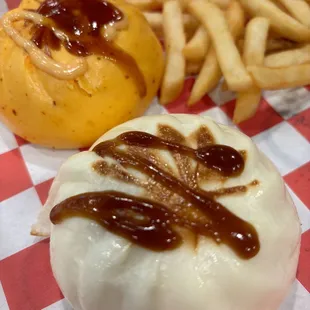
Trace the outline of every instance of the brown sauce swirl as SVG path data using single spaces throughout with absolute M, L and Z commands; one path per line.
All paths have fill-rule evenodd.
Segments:
M 103 0 L 45 0 L 36 11 L 39 14 L 43 15 L 51 21 L 51 25 L 38 26 L 34 26 L 32 30 L 33 32 L 32 40 L 40 49 L 44 50 L 47 54 L 51 55 L 50 50 L 59 50 L 63 45 L 69 53 L 81 57 L 85 57 L 91 55 L 101 55 L 113 62 L 118 63 L 125 71 L 133 76 L 139 91 L 141 97 L 146 96 L 146 83 L 143 75 L 135 59 L 115 44 L 105 39 L 101 32 L 104 26 L 111 25 L 119 22 L 124 19 L 123 13 L 111 3 Z M 66 39 L 60 39 L 53 33 L 52 26 L 66 34 Z
M 73 216 L 83 216 L 93 219 L 110 231 L 126 238 L 134 243 L 149 249 L 157 251 L 171 250 L 179 246 L 182 242 L 182 238 L 176 227 L 183 227 L 197 235 L 211 237 L 216 243 L 223 243 L 231 247 L 236 254 L 245 259 L 253 258 L 258 252 L 260 247 L 258 235 L 254 227 L 234 214 L 214 199 L 214 194 L 197 188 L 193 189 L 168 172 L 162 169 L 147 159 L 118 148 L 121 145 L 125 145 L 146 148 L 163 149 L 189 157 L 195 160 L 200 164 L 226 177 L 234 177 L 240 175 L 244 168 L 244 160 L 238 151 L 225 145 L 211 144 L 201 148 L 194 149 L 178 143 L 170 142 L 147 133 L 134 131 L 122 134 L 113 140 L 102 142 L 92 150 L 102 157 L 108 156 L 113 158 L 125 167 L 133 168 L 147 175 L 155 181 L 184 198 L 186 204 L 191 206 L 192 210 L 198 210 L 209 220 L 202 222 L 192 217 L 188 218 L 177 215 L 164 205 L 147 199 L 135 197 L 120 192 L 110 191 L 104 192 L 86 193 L 71 197 L 54 207 L 50 215 L 51 221 L 55 224 L 59 223 L 65 218 Z

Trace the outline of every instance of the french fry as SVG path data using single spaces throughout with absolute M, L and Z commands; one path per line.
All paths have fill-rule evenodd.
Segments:
M 249 91 L 241 92 L 237 93 L 236 103 L 233 115 L 233 121 L 236 125 L 254 116 L 259 106 L 259 105 L 261 98 L 261 91 L 258 87 L 257 89 L 255 86 L 248 90 Z
M 245 40 L 243 52 L 243 60 L 246 66 L 257 65 L 263 65 L 264 63 L 265 54 L 267 42 L 269 26 L 269 19 L 261 17 L 256 17 L 249 22 L 247 26 L 245 36 Z
M 127 0 L 125 1 L 133 5 L 142 11 L 148 11 L 157 10 L 161 9 L 163 4 L 163 0 Z
M 197 30 L 192 39 L 186 45 L 183 52 L 187 60 L 195 62 L 203 60 L 205 56 L 210 45 L 210 38 L 207 32 L 203 26 L 200 26 Z M 245 13 L 238 1 L 230 1 L 225 4 L 230 4 L 228 10 L 227 8 L 226 17 L 229 25 L 230 30 L 232 34 L 235 39 L 242 35 L 244 31 L 245 25 Z
M 190 61 L 195 62 L 202 61 L 205 57 L 210 45 L 210 38 L 207 32 L 203 26 L 200 26 L 196 31 L 194 35 L 191 40 L 187 43 L 183 51 L 183 53 L 186 59 Z
M 251 78 L 242 62 L 241 57 L 235 43 L 224 14 L 216 5 L 200 0 L 189 2 L 189 10 L 206 28 L 211 38 L 221 69 L 230 89 L 236 91 L 242 91 L 247 89 L 253 85 Z
M 301 47 L 300 48 L 283 51 L 266 56 L 264 63 L 267 67 L 275 68 L 286 67 L 299 64 L 310 63 L 310 44 Z
M 158 12 L 143 12 L 144 15 L 150 25 L 155 32 L 155 33 L 159 34 L 163 34 L 163 14 Z M 192 32 L 196 30 L 198 26 L 198 22 L 195 18 L 188 14 L 183 14 L 182 19 L 183 24 L 185 31 L 187 31 Z
M 222 73 L 213 47 L 211 47 L 205 60 L 202 68 L 196 80 L 194 85 L 190 96 L 188 101 L 188 105 L 192 105 L 199 101 L 204 95 L 212 90 L 219 82 L 222 76 Z M 230 31 L 235 39 L 241 35 L 244 31 L 245 19 L 245 15 L 238 1 L 232 1 L 229 7 L 226 12 L 226 16 Z
M 194 75 L 198 74 L 201 70 L 203 63 L 204 62 L 187 62 L 186 65 L 186 75 Z
M 246 18 L 245 12 L 244 10 L 238 1 L 231 1 L 225 15 L 229 26 L 230 31 L 235 41 L 239 39 L 239 37 L 243 34 L 245 30 Z
M 284 37 L 298 42 L 305 42 L 310 40 L 310 30 L 306 27 L 284 12 L 279 9 L 275 4 L 268 0 L 239 0 L 242 5 L 248 12 L 250 14 L 254 16 L 260 16 L 265 17 L 269 19 L 272 30 L 278 33 Z
M 191 92 L 190 97 L 188 100 L 188 105 L 191 106 L 197 102 L 207 93 L 217 86 L 220 80 L 222 75 L 215 51 L 212 46 L 209 50 L 200 72 L 195 82 Z
M 185 59 L 183 55 L 183 49 L 185 45 L 185 35 L 183 26 L 181 6 L 178 0 L 170 0 L 172 1 L 165 2 L 163 6 L 163 24 L 166 53 L 166 65 L 161 89 L 160 100 L 161 104 L 166 104 L 178 97 L 182 90 L 185 77 Z
M 269 20 L 265 18 L 261 17 L 256 17 L 249 22 L 246 29 L 244 47 L 243 60 L 246 65 L 261 65 L 264 63 L 264 59 L 266 48 L 269 26 Z M 238 92 L 237 97 L 233 118 L 234 123 L 239 123 L 252 117 L 256 112 L 260 102 L 261 96 L 261 91 L 258 87 L 254 86 L 244 92 Z
M 208 0 L 212 3 L 218 6 L 222 9 L 224 9 L 224 10 L 228 8 L 232 1 L 233 0 Z
M 239 2 L 235 1 L 233 1 L 229 7 L 229 8 L 226 13 L 226 17 L 229 27 L 231 33 L 235 40 L 237 40 L 244 32 L 245 28 L 246 18 L 245 13 L 241 6 Z M 221 86 L 222 91 L 228 91 L 229 89 L 228 85 L 226 81 L 225 80 Z M 237 47 L 239 51 L 239 53 L 242 51 L 240 47 L 237 43 Z
M 307 27 L 310 27 L 310 6 L 303 0 L 293 0 L 295 1 L 289 0 L 276 0 L 281 3 L 292 16 L 301 23 Z
M 272 68 L 261 66 L 249 66 L 248 70 L 252 76 L 257 86 L 262 89 L 271 90 L 299 87 L 310 84 L 310 64 L 302 64 L 288 67 L 280 68 Z

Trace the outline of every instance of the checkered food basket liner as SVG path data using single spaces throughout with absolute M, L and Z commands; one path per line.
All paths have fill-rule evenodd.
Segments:
M 72 309 L 64 299 L 53 277 L 49 261 L 49 240 L 37 238 L 29 235 L 30 227 L 46 199 L 51 184 L 60 166 L 68 157 L 80 151 L 79 150 L 57 151 L 33 145 L 10 132 L 4 125 L 0 123 L 0 310 L 38 310 L 42 309 L 67 310 Z M 241 123 L 238 128 L 253 139 L 259 149 L 271 159 L 279 170 L 295 203 L 302 225 L 301 252 L 297 276 L 290 293 L 280 310 L 310 310 L 310 148 L 310 87 L 271 92 L 265 92 L 258 112 L 251 120 Z M 207 115 L 224 124 L 233 126 L 231 119 L 235 103 L 233 94 L 228 92 L 222 93 L 219 88 L 203 98 L 198 104 L 191 108 L 185 105 L 195 78 L 188 78 L 181 96 L 174 102 L 163 108 L 155 100 L 146 114 L 185 113 Z M 18 5 L 19 0 L 0 0 L 0 15 Z

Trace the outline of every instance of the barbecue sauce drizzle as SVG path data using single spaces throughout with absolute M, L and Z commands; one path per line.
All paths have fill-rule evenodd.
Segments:
M 135 59 L 115 44 L 105 39 L 101 32 L 104 26 L 111 25 L 120 22 L 124 19 L 123 13 L 111 3 L 103 0 L 45 0 L 35 12 L 49 19 L 52 23 L 45 25 L 35 25 L 32 29 L 32 41 L 41 49 L 51 56 L 50 49 L 59 50 L 63 45 L 67 51 L 75 56 L 84 57 L 91 55 L 101 55 L 113 62 L 117 63 L 124 68 L 126 72 L 132 75 L 137 85 L 139 91 L 140 97 L 146 96 L 146 83 L 144 77 L 137 64 Z M 66 34 L 66 38 L 62 39 L 58 38 L 54 33 L 52 29 L 54 27 Z
M 239 152 L 229 146 L 213 144 L 197 149 L 193 149 L 184 145 L 168 141 L 144 132 L 134 131 L 124 133 L 114 139 L 100 143 L 92 150 L 101 157 L 112 157 L 124 167 L 130 167 L 142 172 L 157 182 L 184 198 L 186 202 L 207 216 L 210 221 L 202 223 L 191 219 L 187 219 L 176 215 L 167 207 L 160 203 L 114 191 L 84 193 L 67 199 L 55 206 L 51 212 L 50 217 L 53 224 L 60 223 L 63 219 L 73 216 L 81 216 L 95 220 L 110 231 L 124 237 L 134 243 L 155 251 L 162 251 L 174 249 L 182 244 L 182 237 L 176 229 L 177 226 L 185 228 L 197 235 L 208 236 L 218 243 L 224 243 L 233 249 L 236 254 L 245 259 L 253 258 L 258 252 L 260 247 L 258 235 L 254 227 L 232 213 L 205 191 L 191 188 L 147 159 L 119 148 L 122 145 L 166 150 L 190 157 L 208 168 L 216 171 L 226 177 L 232 177 L 240 175 L 244 168 L 244 161 Z

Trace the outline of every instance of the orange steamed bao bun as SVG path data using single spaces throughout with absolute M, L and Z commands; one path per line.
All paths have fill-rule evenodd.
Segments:
M 47 0 L 40 5 L 36 0 L 24 0 L 18 9 L 9 12 L 2 17 L 0 29 L 0 120 L 16 134 L 33 143 L 56 148 L 69 148 L 86 147 L 90 145 L 105 132 L 118 124 L 143 114 L 158 90 L 164 66 L 162 49 L 159 42 L 144 17 L 137 9 L 121 0 L 112 0 L 107 3 L 102 0 L 66 0 L 61 2 L 65 9 L 74 7 L 71 13 L 73 17 L 64 16 L 64 20 L 72 20 L 71 26 L 88 16 L 87 32 L 79 34 L 84 46 L 72 47 L 72 41 L 77 33 L 70 32 L 70 25 L 65 29 L 57 19 L 43 17 L 48 13 L 49 6 L 59 4 L 58 0 Z M 116 9 L 100 15 L 101 21 L 112 12 L 115 24 L 111 27 L 105 25 L 97 30 L 96 14 L 104 5 Z M 40 35 L 42 25 L 46 32 Z M 52 25 L 57 31 L 51 30 Z M 96 24 L 90 24 L 94 19 Z

